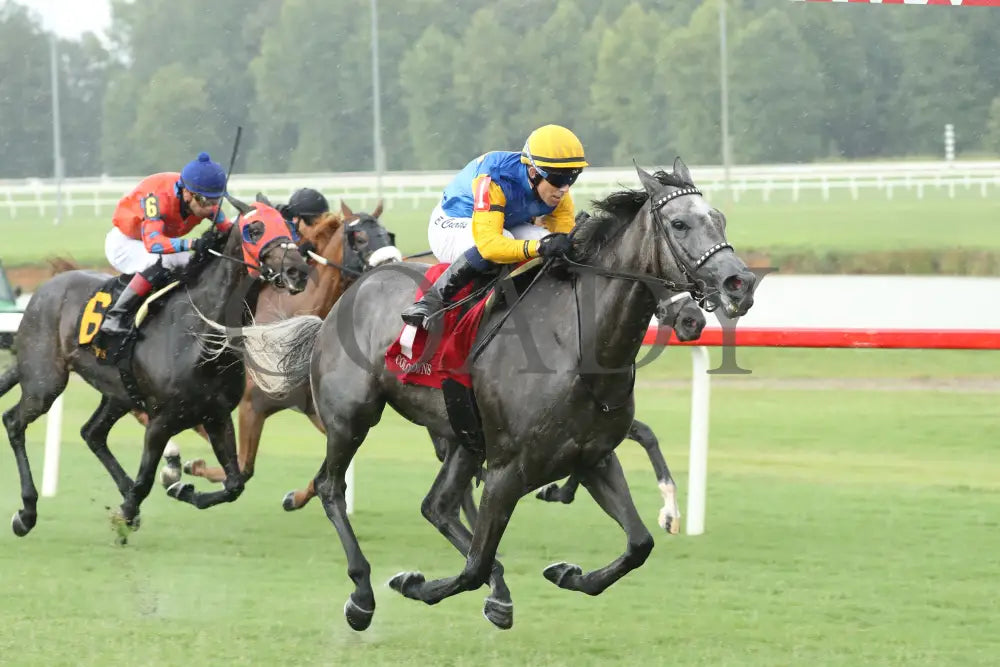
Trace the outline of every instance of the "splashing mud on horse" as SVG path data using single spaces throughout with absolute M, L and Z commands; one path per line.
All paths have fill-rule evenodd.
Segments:
M 575 473 L 600 506 L 626 531 L 626 552 L 606 566 L 588 573 L 566 562 L 545 567 L 544 577 L 559 587 L 597 595 L 647 559 L 654 541 L 639 517 L 614 450 L 632 425 L 634 364 L 656 303 L 668 292 L 690 291 L 701 301 L 734 317 L 750 310 L 756 279 L 725 239 L 725 218 L 703 198 L 679 158 L 672 173 L 637 171 L 644 190 L 615 193 L 597 205 L 601 213 L 574 231 L 574 247 L 560 272 L 549 260 L 534 285 L 509 312 L 494 311 L 481 326 L 479 340 L 508 313 L 519 335 L 494 338 L 470 366 L 485 439 L 485 483 L 473 533 L 456 519 L 438 528 L 466 558 L 465 568 L 456 576 L 429 581 L 419 572 L 401 572 L 389 584 L 404 596 L 431 604 L 489 582 L 492 590 L 484 606 L 485 616 L 500 628 L 512 627 L 513 604 L 495 553 L 518 500 L 528 492 Z M 376 608 L 369 567 L 345 511 L 345 475 L 348 465 L 387 405 L 440 438 L 455 439 L 441 392 L 426 387 L 402 384 L 383 365 L 385 351 L 397 335 L 399 314 L 409 303 L 426 267 L 400 264 L 378 268 L 350 288 L 324 319 L 306 316 L 282 322 L 283 339 L 312 353 L 311 364 L 285 376 L 284 388 L 296 387 L 307 379 L 327 436 L 327 456 L 315 479 L 315 488 L 347 554 L 348 574 L 356 586 L 345 604 L 345 618 L 356 631 L 368 628 Z M 423 505 L 446 504 L 457 498 L 483 461 L 468 448 L 452 448 Z M 592 303 L 581 302 L 580 291 L 589 291 Z M 251 329 L 242 335 L 264 335 Z

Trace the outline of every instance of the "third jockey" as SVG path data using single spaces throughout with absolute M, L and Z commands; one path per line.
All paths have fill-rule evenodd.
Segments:
M 213 219 L 219 231 L 226 232 L 232 225 L 221 210 L 221 200 L 225 193 L 226 174 L 222 166 L 211 160 L 209 154 L 202 152 L 179 172 L 165 172 L 152 175 L 144 179 L 118 203 L 113 218 L 114 225 L 106 237 L 105 246 L 106 256 L 110 264 L 121 273 L 134 275 L 111 309 L 106 313 L 101 328 L 102 333 L 117 334 L 127 331 L 122 319 L 155 288 L 162 287 L 169 275 L 169 269 L 187 265 L 193 250 L 199 250 L 199 239 L 180 239 L 204 219 Z
M 442 200 L 431 214 L 428 235 L 431 248 L 438 261 L 451 263 L 419 301 L 403 311 L 402 318 L 407 324 L 426 328 L 431 320 L 458 291 L 478 275 L 495 271 L 498 264 L 518 263 L 538 256 L 559 257 L 569 251 L 571 243 L 568 234 L 574 226 L 574 206 L 569 190 L 587 164 L 582 143 L 569 129 L 556 125 L 545 125 L 531 133 L 520 153 L 503 151 L 489 152 L 468 163 L 445 188 Z M 533 223 L 539 217 L 543 227 Z

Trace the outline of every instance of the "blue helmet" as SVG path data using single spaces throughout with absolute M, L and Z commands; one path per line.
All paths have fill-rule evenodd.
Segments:
M 182 186 L 189 191 L 211 198 L 223 197 L 226 186 L 226 174 L 221 165 L 211 160 L 208 152 L 201 152 L 196 159 L 185 165 L 180 174 Z

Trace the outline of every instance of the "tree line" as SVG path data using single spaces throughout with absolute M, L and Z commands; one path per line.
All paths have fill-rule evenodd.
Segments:
M 555 0 L 546 4 L 520 0 L 381 0 L 378 13 L 382 133 L 386 169 L 455 169 L 486 149 L 519 149 L 528 131 L 550 121 L 572 127 L 581 136 L 593 165 L 667 164 L 679 153 L 690 164 L 720 164 L 719 0 Z M 136 175 L 178 168 L 201 149 L 224 161 L 237 125 L 245 126 L 245 148 L 237 168 L 244 172 L 360 171 L 373 169 L 373 101 L 370 0 L 141 0 L 112 0 L 113 18 L 107 41 L 88 34 L 77 40 L 58 40 L 63 159 L 68 176 Z M 958 155 L 1000 154 L 1000 11 L 988 9 L 728 0 L 727 21 L 731 154 L 737 164 L 943 155 L 943 125 L 954 123 Z M 38 18 L 12 0 L 0 0 L 0 177 L 50 176 L 53 172 L 49 72 L 49 38 Z

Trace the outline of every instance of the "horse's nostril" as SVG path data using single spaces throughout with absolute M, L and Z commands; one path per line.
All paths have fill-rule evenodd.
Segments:
M 734 275 L 729 277 L 724 281 L 723 286 L 728 292 L 735 293 L 741 293 L 745 288 L 746 284 L 744 280 L 738 276 Z
M 687 328 L 694 329 L 696 326 L 696 322 L 694 318 L 685 318 L 683 321 L 683 325 Z

